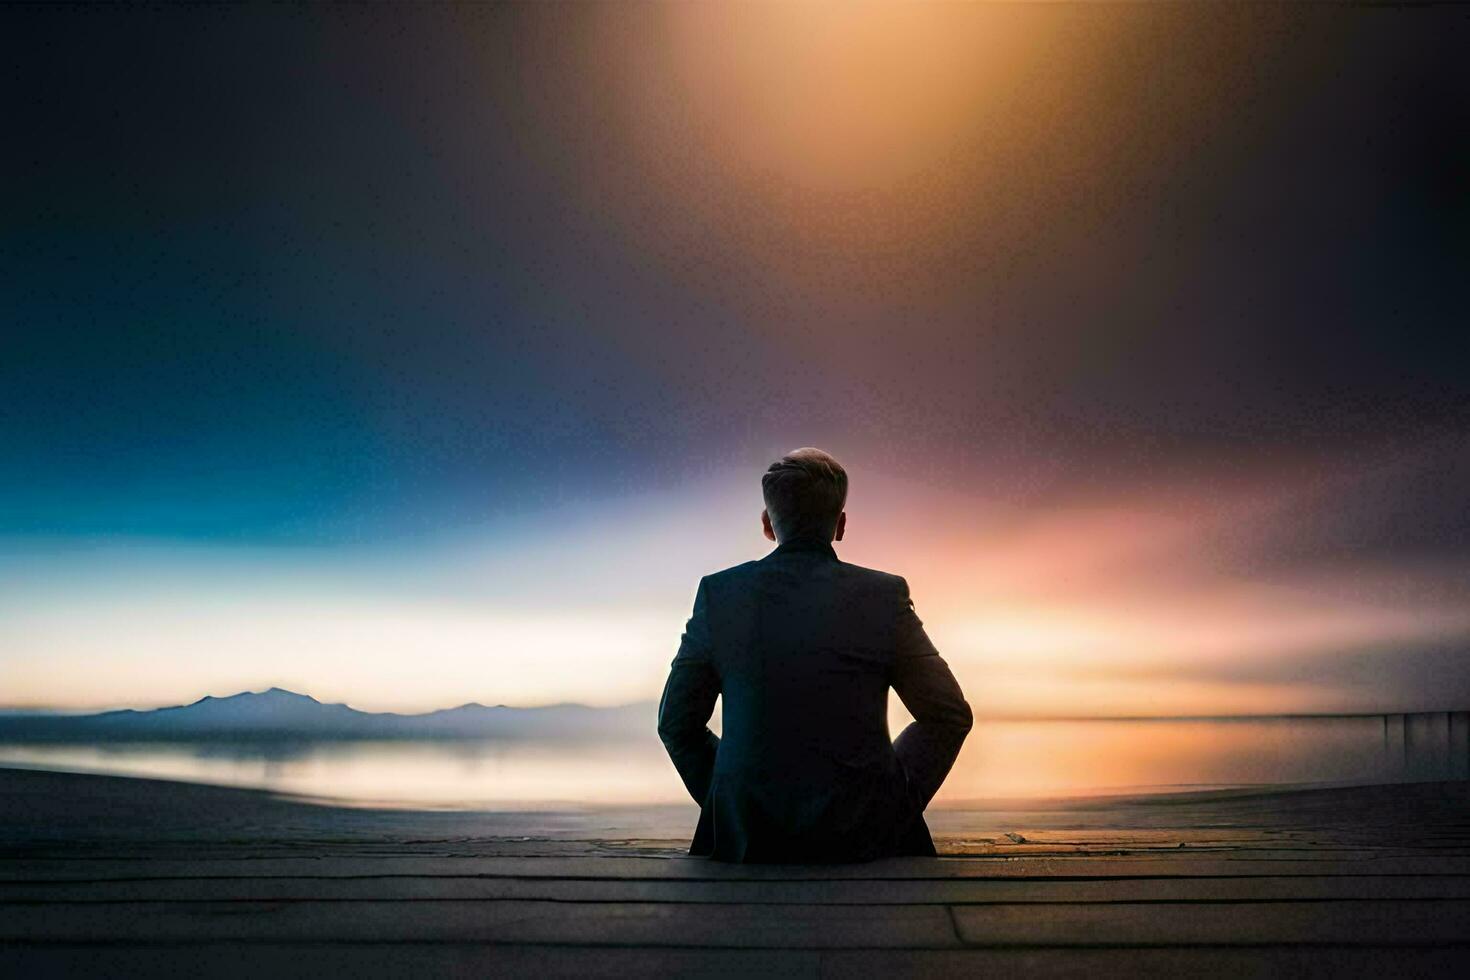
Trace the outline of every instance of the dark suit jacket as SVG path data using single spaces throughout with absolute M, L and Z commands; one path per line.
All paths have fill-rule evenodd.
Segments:
M 922 812 L 950 768 L 971 725 L 971 711 L 949 669 L 927 637 L 901 577 L 841 562 L 826 541 L 800 540 L 782 543 L 768 557 L 703 577 L 659 707 L 659 733 L 687 789 L 702 809 L 690 853 L 726 860 L 800 862 L 864 860 L 893 854 L 935 854 Z M 892 686 L 916 720 L 893 742 L 887 727 L 887 691 Z M 719 695 L 723 695 L 723 739 L 706 728 Z

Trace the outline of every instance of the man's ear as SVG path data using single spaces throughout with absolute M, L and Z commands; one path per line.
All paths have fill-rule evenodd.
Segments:
M 846 520 L 846 515 L 844 510 L 839 516 L 836 526 L 834 540 L 841 541 L 844 535 Z
M 761 520 L 764 537 L 774 542 L 776 538 L 773 527 L 770 520 L 768 510 L 763 509 L 761 513 Z

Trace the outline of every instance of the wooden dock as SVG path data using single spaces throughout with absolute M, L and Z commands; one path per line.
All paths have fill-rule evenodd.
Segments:
M 243 791 L 92 777 L 5 772 L 0 787 L 0 975 L 19 977 L 148 975 L 399 976 L 449 975 L 612 976 L 657 974 L 766 976 L 971 975 L 999 970 L 1028 975 L 1365 975 L 1463 976 L 1470 961 L 1470 788 L 1462 782 L 1262 794 L 1203 794 L 1140 808 L 1135 827 L 1101 828 L 1085 813 L 975 835 L 941 831 L 946 856 L 849 866 L 728 866 L 682 857 L 670 840 L 466 835 L 474 816 L 345 811 L 268 799 Z M 195 824 L 148 816 L 150 801 L 164 812 L 204 818 Z M 119 800 L 112 823 L 83 823 Z M 976 822 L 954 814 L 939 814 L 936 825 Z

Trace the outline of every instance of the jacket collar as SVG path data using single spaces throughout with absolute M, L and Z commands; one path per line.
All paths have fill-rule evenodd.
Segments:
M 837 560 L 837 556 L 832 544 L 819 538 L 805 537 L 799 537 L 783 542 L 767 555 L 767 559 L 794 554 L 810 554 L 827 557 L 831 560 Z

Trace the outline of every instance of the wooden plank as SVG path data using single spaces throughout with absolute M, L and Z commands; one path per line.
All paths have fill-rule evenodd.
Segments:
M 1038 978 L 1063 977 L 1096 980 L 1103 978 L 1175 977 L 1266 978 L 1317 976 L 1339 978 L 1436 977 L 1463 978 L 1470 958 L 1463 949 L 1361 948 L 1261 948 L 1245 949 L 1176 947 L 1172 948 L 1092 949 L 972 949 L 953 951 L 868 950 L 822 952 L 821 976 L 833 980 L 849 980 L 854 977 L 972 978 L 992 976 Z
M 0 942 L 245 942 L 276 941 L 477 942 L 765 948 L 948 947 L 960 945 L 945 906 L 724 905 L 449 901 L 419 902 L 302 902 L 229 902 L 42 905 L 0 904 Z
M 1470 963 L 1465 950 L 1364 947 L 1349 949 L 1325 948 L 985 949 L 836 951 L 578 947 L 467 944 L 403 945 L 252 944 L 247 946 L 194 944 L 144 947 L 88 946 L 12 946 L 0 949 L 0 975 L 18 977 L 126 977 L 195 976 L 318 980 L 322 977 L 534 976 L 546 980 L 563 977 L 590 980 L 631 977 L 768 977 L 840 980 L 865 976 L 930 978 L 999 976 L 1098 978 L 1152 976 L 1277 977 L 1288 976 L 1460 978 Z
M 22 978 L 167 977 L 258 978 L 320 980 L 325 977 L 377 978 L 462 977 L 535 977 L 547 980 L 560 977 L 594 980 L 635 977 L 772 977 L 814 980 L 821 976 L 819 951 L 519 946 L 475 944 L 438 944 L 304 945 L 254 944 L 243 946 L 193 944 L 160 947 L 40 946 L 0 948 L 0 976 Z
M 965 943 L 984 946 L 1405 945 L 1465 944 L 1470 936 L 1470 900 L 1266 903 L 1118 903 L 953 905 L 953 926 L 943 906 L 732 905 L 724 904 L 501 902 L 183 902 L 55 905 L 0 904 L 0 942 L 291 942 L 318 941 L 481 942 L 773 948 L 939 948 L 956 945 L 954 928 Z
M 86 880 L 150 877 L 217 877 L 222 875 L 285 876 L 491 876 L 643 880 L 763 881 L 906 880 L 1195 876 L 1384 875 L 1470 875 L 1470 858 L 1432 856 L 1379 858 L 1367 853 L 1350 859 L 1316 860 L 1260 860 L 1194 856 L 896 859 L 860 865 L 731 865 L 691 858 L 589 857 L 473 857 L 388 855 L 337 857 L 328 852 L 313 856 L 290 857 L 90 859 L 0 859 L 0 884 L 44 880 Z
M 567 859 L 690 860 L 683 842 L 620 841 L 393 840 L 367 844 L 355 841 L 260 838 L 230 842 L 172 841 L 165 839 L 126 841 L 50 841 L 0 845 L 0 860 L 137 860 L 147 858 L 244 859 L 287 858 L 302 856 L 355 857 L 549 858 Z M 980 860 L 1108 858 L 1120 857 L 1129 859 L 1222 858 L 1329 860 L 1360 854 L 1377 857 L 1470 856 L 1470 837 L 1419 829 L 1411 840 L 1393 844 L 1386 833 L 1300 837 L 1273 836 L 1244 841 L 1174 839 L 1173 843 L 1116 844 L 1056 841 L 1043 844 L 1026 839 L 1025 844 L 961 841 L 940 849 L 940 860 Z
M 954 906 L 955 919 L 961 938 L 968 944 L 1012 946 L 1247 945 L 1277 944 L 1382 945 L 1427 945 L 1464 944 L 1470 940 L 1470 900 L 1268 903 L 1199 903 L 1155 904 L 1139 903 L 1026 905 Z
M 359 900 L 546 900 L 568 902 L 649 902 L 739 904 L 935 904 L 1218 900 L 1225 901 L 1470 898 L 1470 876 L 1416 877 L 1321 876 L 1312 877 L 1098 879 L 1073 881 L 1053 879 L 890 881 L 782 881 L 580 880 L 454 877 L 269 877 L 191 878 L 81 882 L 58 881 L 0 885 L 2 902 Z

